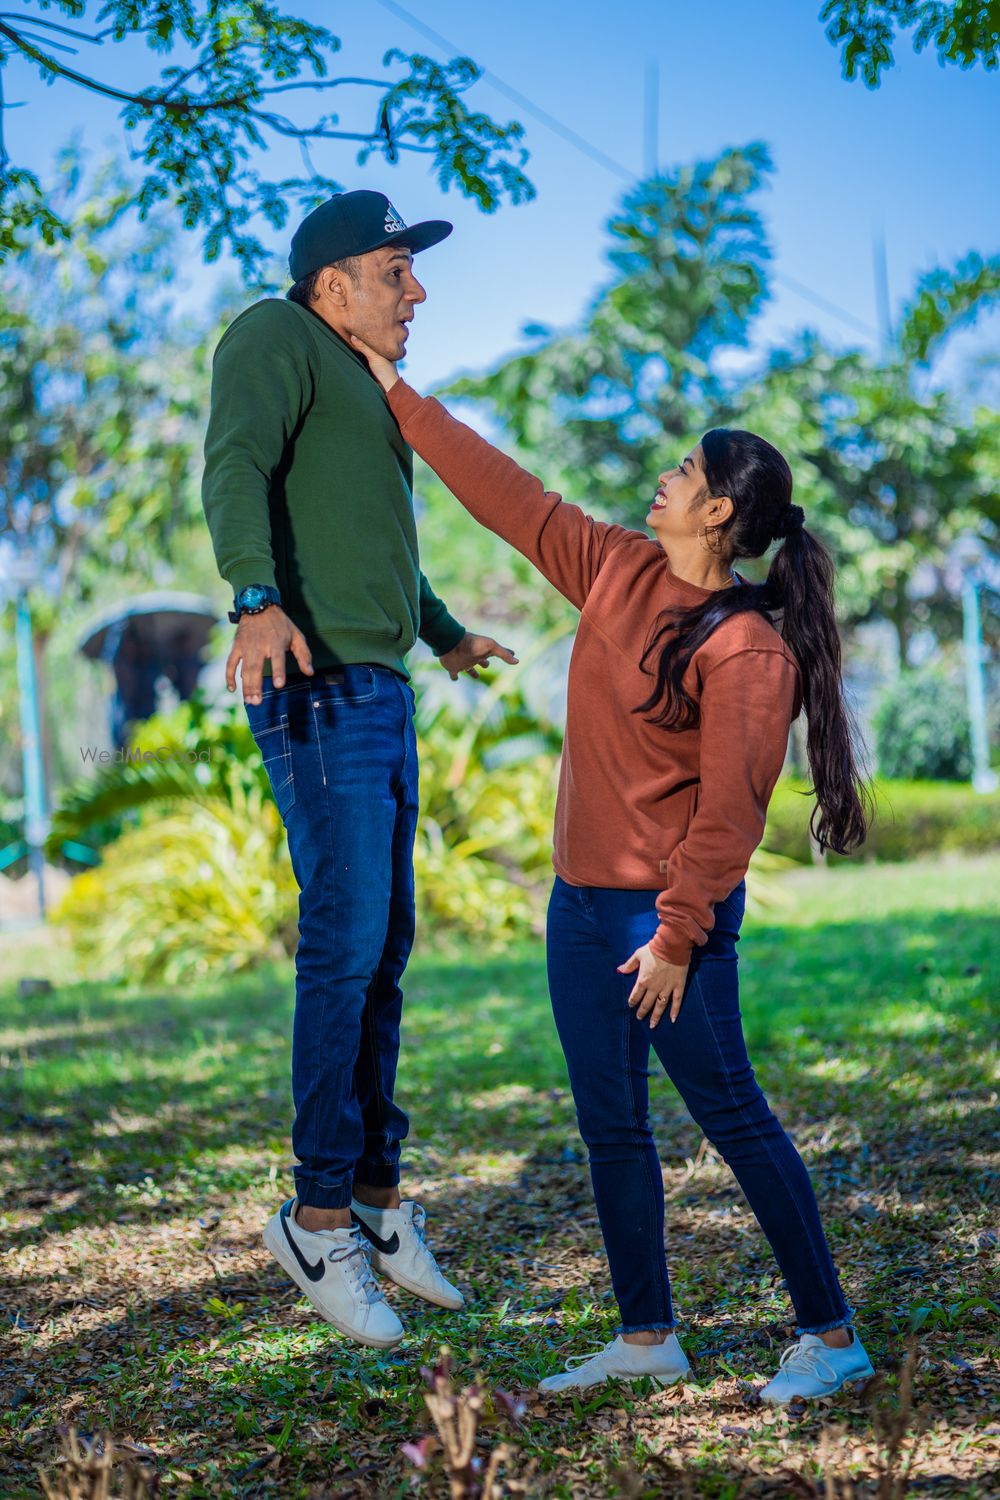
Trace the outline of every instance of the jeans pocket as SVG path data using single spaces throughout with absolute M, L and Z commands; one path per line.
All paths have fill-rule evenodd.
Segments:
M 369 702 L 379 694 L 379 683 L 375 671 L 369 666 L 350 665 L 341 669 L 329 669 L 318 673 L 310 686 L 314 694 L 312 702 L 314 710 L 335 709 L 339 707 Z
M 276 723 L 265 728 L 252 728 L 252 732 L 259 749 L 279 813 L 284 821 L 295 802 L 295 790 L 287 715 L 282 714 Z

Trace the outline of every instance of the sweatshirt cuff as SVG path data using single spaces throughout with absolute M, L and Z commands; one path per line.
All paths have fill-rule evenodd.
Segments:
M 693 943 L 671 937 L 667 928 L 661 925 L 649 943 L 650 950 L 657 959 L 678 966 L 685 966 L 690 963 L 693 949 Z
M 440 657 L 454 649 L 466 635 L 466 627 L 459 622 L 442 606 L 441 614 L 433 621 L 433 626 L 420 632 L 420 639 L 429 646 L 435 656 Z
M 272 558 L 261 557 L 241 560 L 230 568 L 224 576 L 236 595 L 243 588 L 251 584 L 258 584 L 276 588 L 275 564 Z
M 389 405 L 401 429 L 411 417 L 417 414 L 424 400 L 403 378 L 399 378 L 386 394 Z

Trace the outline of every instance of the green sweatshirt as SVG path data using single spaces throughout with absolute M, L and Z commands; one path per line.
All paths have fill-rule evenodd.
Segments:
M 277 587 L 284 611 L 306 636 L 316 669 L 352 663 L 380 664 L 407 676 L 404 659 L 418 636 L 439 656 L 456 646 L 465 632 L 420 574 L 412 492 L 413 459 L 381 390 L 364 361 L 319 317 L 290 300 L 261 300 L 236 318 L 215 351 L 202 498 L 220 573 L 236 592 L 251 582 Z

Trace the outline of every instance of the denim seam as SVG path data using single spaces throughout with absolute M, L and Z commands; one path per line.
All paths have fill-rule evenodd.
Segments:
M 331 925 L 334 930 L 336 926 L 336 886 L 332 879 L 332 860 L 325 862 L 323 901 L 324 910 L 328 894 L 333 903 L 333 919 Z M 326 1029 L 325 1025 L 331 979 L 328 965 L 324 977 L 319 1030 L 321 1050 L 325 1047 Z M 330 800 L 328 796 L 324 800 L 327 820 L 330 848 L 333 849 L 335 834 Z M 353 1186 L 353 1168 L 345 1175 L 344 1182 L 347 1189 Z M 322 761 L 319 726 L 316 721 L 317 748 L 319 749 L 321 765 Z M 319 1144 L 314 1138 L 310 1143 L 314 1159 Z M 317 1132 L 314 1120 L 313 1135 Z M 324 773 L 324 786 L 326 781 Z
M 377 1033 L 371 1001 L 371 996 L 378 979 L 378 968 L 376 968 L 376 975 L 369 987 L 366 997 L 364 1010 L 371 1054 L 372 1067 L 375 1080 L 375 1096 L 376 1110 L 382 1144 L 381 1154 L 378 1161 L 373 1161 L 372 1165 L 391 1166 L 385 1158 L 388 1144 L 385 1127 L 385 1101 L 383 1092 Z M 363 1160 L 370 1161 L 366 1148 Z M 391 920 L 391 897 L 390 899 L 390 922 Z
M 366 1145 L 362 1159 L 366 1165 L 391 1169 L 395 1164 L 388 1160 L 389 1139 L 386 1129 L 386 1101 L 383 1085 L 377 1034 L 373 1011 L 370 1004 L 371 993 L 378 981 L 378 971 L 382 961 L 381 956 L 375 974 L 366 994 L 364 1011 L 369 1040 L 375 1084 L 377 1115 L 382 1142 L 381 1152 L 377 1160 L 368 1155 Z M 402 742 L 403 757 L 396 790 L 405 788 L 405 774 L 409 747 L 407 733 L 408 715 L 402 681 L 398 684 L 404 703 Z M 392 889 L 393 873 L 390 867 L 390 896 L 386 940 L 392 921 Z M 390 844 L 390 850 L 395 840 L 395 823 Z M 397 801 L 396 815 L 398 818 L 399 810 Z M 385 938 L 382 943 L 384 956 Z
M 624 1011 L 624 1058 L 626 1083 L 630 1110 L 634 1128 L 638 1125 L 629 1054 L 629 1032 L 632 1021 L 632 1013 L 626 1004 Z M 652 1202 L 656 1197 L 656 1185 L 651 1175 L 651 1168 L 647 1152 L 641 1148 L 643 1169 L 647 1179 L 647 1186 Z M 655 1235 L 655 1226 L 651 1225 L 649 1246 L 653 1264 L 658 1267 L 664 1254 L 662 1242 L 657 1246 Z M 664 1301 L 664 1289 L 661 1279 L 658 1292 L 661 1313 L 667 1313 Z M 660 1325 L 653 1323 L 644 1326 L 655 1327 Z M 659 1190 L 662 1194 L 662 1179 Z M 653 1219 L 658 1217 L 655 1213 Z
M 744 1107 L 736 1098 L 724 1057 L 697 969 L 695 968 L 692 977 L 697 983 L 703 1011 L 710 1030 L 731 1099 L 745 1125 L 753 1131 L 754 1127 L 747 1119 Z M 765 1141 L 765 1149 L 778 1173 L 790 1198 L 794 1202 L 806 1242 L 810 1247 L 815 1263 L 817 1259 L 814 1244 L 796 1194 L 786 1176 L 782 1165 Z

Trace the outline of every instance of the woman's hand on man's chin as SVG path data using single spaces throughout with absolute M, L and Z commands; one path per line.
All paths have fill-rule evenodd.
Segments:
M 395 363 L 380 355 L 355 335 L 351 335 L 351 343 L 366 359 L 372 373 L 387 392 L 398 381 L 399 377 Z

